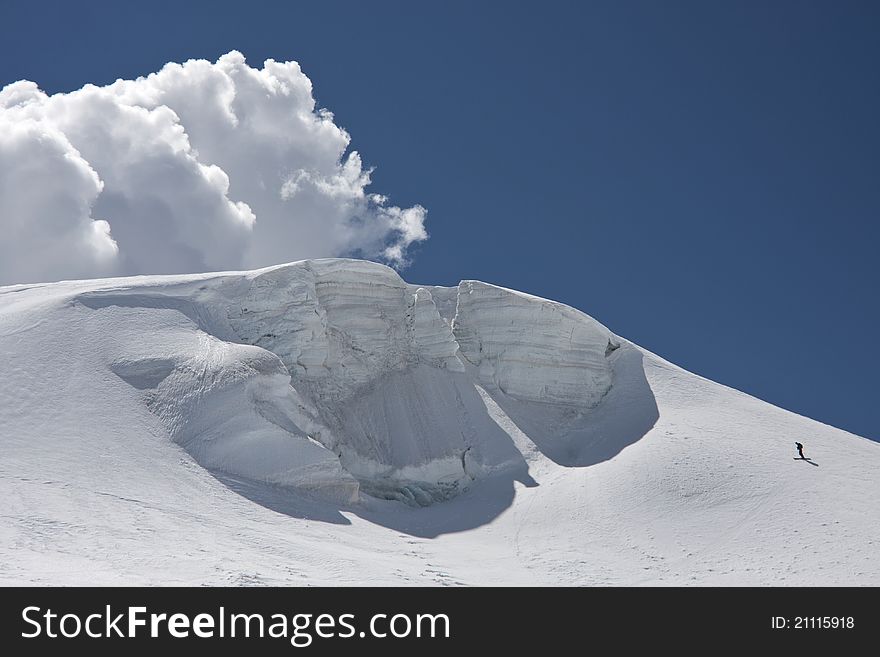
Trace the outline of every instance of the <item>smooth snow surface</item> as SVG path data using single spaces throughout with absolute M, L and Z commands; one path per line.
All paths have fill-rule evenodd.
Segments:
M 564 305 L 473 280 L 452 288 L 407 284 L 388 267 L 363 261 L 335 259 L 300 262 L 251 272 L 97 280 L 0 288 L 0 495 L 0 584 L 754 584 L 831 585 L 880 584 L 880 445 L 788 412 L 682 370 L 611 333 L 595 319 Z M 793 459 L 797 439 L 813 462 Z

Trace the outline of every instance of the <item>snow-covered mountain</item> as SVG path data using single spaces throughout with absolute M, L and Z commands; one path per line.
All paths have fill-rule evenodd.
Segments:
M 0 583 L 299 584 L 880 584 L 880 444 L 790 413 L 682 370 L 616 335 L 596 320 L 565 305 L 473 280 L 452 288 L 408 285 L 390 268 L 363 260 L 309 260 L 251 272 L 78 281 L 0 288 Z M 802 442 L 809 461 L 795 459 L 794 441 Z

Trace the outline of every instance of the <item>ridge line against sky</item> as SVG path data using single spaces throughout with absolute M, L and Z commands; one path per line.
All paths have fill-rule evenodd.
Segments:
M 98 1 L 76 7 L 52 0 L 37 5 L 13 0 L 0 6 L 0 23 L 11 27 L 0 46 L 0 86 L 28 78 L 48 93 L 77 90 L 89 81 L 102 86 L 193 58 L 214 62 L 234 48 L 257 70 L 266 59 L 297 61 L 314 84 L 312 96 L 353 139 L 345 152 L 363 152 L 363 172 L 374 166 L 366 193 L 389 195 L 388 207 L 427 208 L 429 240 L 409 243 L 406 280 L 449 285 L 461 279 L 478 279 L 565 302 L 599 319 L 617 333 L 692 371 L 797 412 L 874 439 L 880 438 L 876 378 L 880 357 L 873 345 L 880 316 L 876 246 L 880 241 L 880 92 L 875 67 L 880 58 L 880 5 L 868 2 L 701 3 L 694 0 L 508 4 L 451 2 L 425 7 L 398 2 L 330 2 L 317 6 L 257 1 L 246 8 L 229 2 L 118 6 Z

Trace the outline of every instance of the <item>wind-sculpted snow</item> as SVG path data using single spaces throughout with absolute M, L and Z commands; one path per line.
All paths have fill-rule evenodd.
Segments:
M 459 306 L 455 321 L 448 314 L 454 307 L 449 291 L 437 287 L 448 319 L 442 317 L 428 288 L 407 285 L 392 269 L 373 263 L 345 260 L 317 260 L 273 269 L 255 276 L 240 301 L 230 300 L 229 321 L 240 340 L 277 353 L 291 374 L 291 385 L 310 401 L 324 428 L 314 437 L 339 456 L 344 467 L 375 493 L 422 503 L 454 494 L 485 470 L 495 470 L 511 462 L 511 454 L 486 444 L 487 411 L 474 387 L 474 371 L 467 374 L 451 324 L 467 320 L 492 340 L 492 315 L 478 316 L 472 303 Z M 577 388 L 582 398 L 535 394 L 530 400 L 569 404 L 582 411 L 596 403 L 610 386 L 610 366 L 605 364 L 596 376 L 587 367 L 601 367 L 584 359 L 587 369 L 574 362 L 566 370 L 585 379 Z M 549 360 L 531 362 L 517 372 L 504 359 L 498 368 L 516 391 L 530 389 L 536 374 L 546 382 L 556 374 L 552 371 L 542 374 L 542 367 L 560 367 Z M 577 320 L 590 323 L 589 330 L 601 332 L 603 354 L 610 334 L 591 319 L 559 312 L 543 317 L 548 323 L 567 322 L 563 327 L 547 329 L 549 337 L 570 335 Z M 515 298 L 513 320 L 520 320 L 515 311 L 522 304 L 538 306 L 530 322 L 538 323 L 541 301 L 527 297 Z M 585 390 L 593 381 L 599 387 L 593 392 Z M 513 345 L 523 354 L 529 345 Z M 469 473 L 465 453 L 474 464 Z
M 0 491 L 0 583 L 91 584 L 803 584 L 806 572 L 811 584 L 879 584 L 878 444 L 800 417 L 686 372 L 614 335 L 597 321 L 567 306 L 475 281 L 452 287 L 407 284 L 389 267 L 355 260 L 317 260 L 240 273 L 142 277 L 0 287 Z M 794 459 L 794 440 L 802 443 L 813 464 Z
M 524 468 L 524 456 L 499 427 L 497 414 L 487 406 L 487 395 L 495 395 L 516 415 L 522 402 L 547 406 L 542 412 L 530 407 L 524 411 L 539 418 L 533 437 L 556 431 L 559 445 L 612 386 L 612 366 L 605 349 L 615 339 L 595 320 L 564 306 L 468 280 L 459 289 L 409 286 L 390 267 L 363 261 L 329 259 L 295 263 L 246 274 L 227 274 L 160 287 L 148 285 L 91 290 L 77 296 L 76 301 L 96 311 L 116 313 L 115 322 L 130 316 L 130 330 L 144 332 L 133 351 L 115 356 L 107 367 L 135 389 L 144 391 L 144 403 L 162 422 L 170 437 L 208 468 L 348 499 L 357 498 L 357 481 L 364 493 L 425 505 L 454 496 L 488 474 Z M 183 326 L 151 326 L 160 318 L 176 318 Z M 433 300 L 437 293 L 445 318 Z
M 454 322 L 454 332 L 464 357 L 479 369 L 479 381 L 492 384 L 507 395 L 516 399 L 569 405 L 578 409 L 588 409 L 595 406 L 612 385 L 612 370 L 608 355 L 620 344 L 606 328 L 588 316 L 567 306 L 476 281 L 463 281 L 459 287 L 457 311 Z
M 244 342 L 258 345 L 279 355 L 295 380 L 308 382 L 324 398 L 342 400 L 385 373 L 400 370 L 419 361 L 463 372 L 451 331 L 438 315 L 429 292 L 423 290 L 412 293 L 392 269 L 374 263 L 346 260 L 308 261 L 270 270 L 256 276 L 242 298 L 230 298 L 229 321 L 237 336 Z
M 464 372 L 465 368 L 457 356 L 459 347 L 453 335 L 450 325 L 441 316 L 435 304 L 431 292 L 425 288 L 419 287 L 412 295 L 410 305 L 410 319 L 414 347 L 418 358 L 422 361 L 455 371 Z
M 90 318 L 98 331 L 86 337 L 99 341 L 108 369 L 140 393 L 140 401 L 159 421 L 170 439 L 185 448 L 204 467 L 285 486 L 348 503 L 357 498 L 358 482 L 342 468 L 337 457 L 311 438 L 321 427 L 310 415 L 310 410 L 290 385 L 288 370 L 275 354 L 257 347 L 219 339 L 196 328 L 191 319 L 174 308 L 174 297 L 164 300 L 170 308 L 155 307 L 164 299 L 152 295 L 128 297 L 124 292 L 113 291 L 108 294 L 85 294 L 77 300 L 96 312 Z M 101 327 L 113 326 L 116 339 L 108 340 L 100 335 Z M 146 308 L 127 305 L 133 301 L 152 303 Z

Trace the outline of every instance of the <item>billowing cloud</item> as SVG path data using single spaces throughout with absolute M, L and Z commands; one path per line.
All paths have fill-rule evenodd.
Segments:
M 120 80 L 102 88 L 90 84 L 74 92 L 47 96 L 33 82 L 19 81 L 0 90 L 0 284 L 120 274 L 175 273 L 258 267 L 302 258 L 355 254 L 404 265 L 409 245 L 426 239 L 424 207 L 401 208 L 390 204 L 385 196 L 367 192 L 371 177 L 356 151 L 348 152 L 350 137 L 326 110 L 316 108 L 311 83 L 295 62 L 266 61 L 261 69 L 250 67 L 239 52 L 231 52 L 214 63 L 202 60 L 166 64 L 159 72 L 134 80 Z

